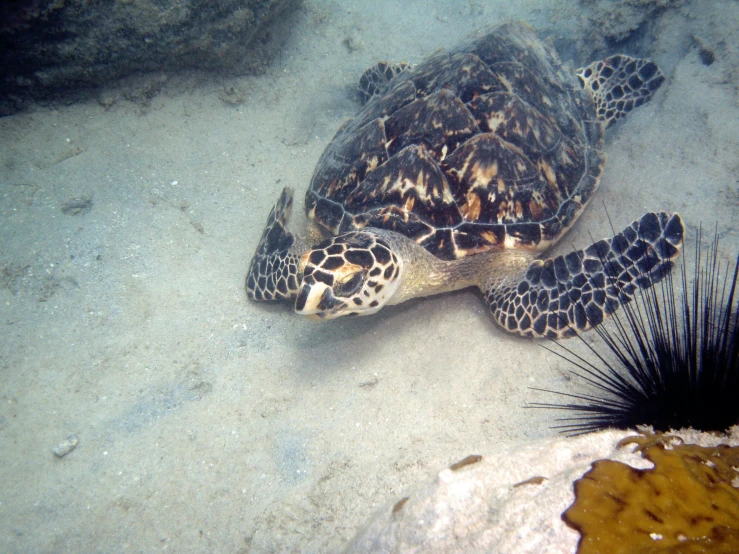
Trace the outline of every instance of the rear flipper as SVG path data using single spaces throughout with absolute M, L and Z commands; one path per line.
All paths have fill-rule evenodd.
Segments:
M 361 77 L 358 86 L 358 95 L 362 105 L 366 104 L 373 96 L 382 95 L 388 90 L 390 82 L 399 74 L 404 71 L 410 69 L 410 64 L 404 62 L 400 63 L 379 62 L 365 71 Z
M 679 252 L 683 242 L 684 228 L 681 217 L 660 212 L 646 214 L 611 239 L 601 240 L 585 249 L 544 261 L 538 260 L 531 264 L 520 282 L 503 282 L 487 292 L 487 302 L 494 317 L 506 330 L 526 336 L 557 338 L 566 338 L 600 323 L 620 306 L 633 298 L 638 287 L 646 288 L 659 281 L 672 269 L 672 260 Z
M 289 188 L 284 188 L 279 199 L 271 211 L 264 231 L 247 273 L 245 286 L 248 298 L 252 300 L 268 301 L 288 299 L 296 296 L 300 280 L 299 271 L 299 259 L 294 247 L 296 240 L 295 236 L 287 230 L 287 221 L 291 212 L 293 197 L 293 191 Z
M 596 105 L 598 119 L 609 126 L 635 108 L 649 101 L 655 92 L 664 81 L 665 77 L 656 64 L 648 60 L 633 58 L 623 55 L 614 55 L 577 70 L 577 74 L 584 88 L 589 91 Z

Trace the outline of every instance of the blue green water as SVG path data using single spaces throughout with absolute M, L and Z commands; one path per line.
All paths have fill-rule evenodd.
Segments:
M 147 106 L 130 101 L 116 88 L 86 102 L 44 106 L 0 120 L 0 550 L 7 552 L 104 552 L 169 550 L 175 552 L 330 552 L 339 550 L 379 506 L 397 500 L 406 488 L 467 455 L 553 436 L 552 413 L 523 409 L 525 402 L 543 399 L 528 387 L 567 388 L 567 365 L 530 340 L 509 336 L 494 325 L 478 293 L 472 290 L 408 302 L 370 317 L 317 323 L 296 317 L 289 307 L 248 303 L 242 281 L 270 208 L 285 185 L 296 188 L 293 228 L 303 227 L 302 197 L 316 162 L 338 127 L 359 108 L 349 92 L 364 69 L 382 59 L 417 62 L 439 48 L 449 47 L 507 19 L 525 19 L 574 66 L 617 50 L 653 58 L 668 77 L 655 99 L 606 135 L 608 161 L 596 199 L 559 246 L 559 253 L 611 234 L 603 205 L 619 229 L 649 210 L 680 211 L 691 234 L 699 224 L 718 229 L 727 258 L 739 249 L 738 212 L 737 4 L 705 1 L 672 2 L 655 11 L 649 3 L 526 1 L 343 2 L 307 0 L 294 15 L 287 44 L 263 75 L 175 77 Z M 79 446 L 60 460 L 51 451 L 70 435 L 77 435 Z

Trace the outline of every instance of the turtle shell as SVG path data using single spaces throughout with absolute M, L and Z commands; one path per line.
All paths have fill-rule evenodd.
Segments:
M 373 97 L 362 110 L 339 130 L 317 164 L 306 198 L 307 214 L 331 234 L 371 227 L 391 230 L 407 235 L 440 259 L 451 260 L 486 251 L 513 248 L 540 251 L 546 249 L 573 224 L 596 189 L 604 165 L 603 126 L 597 121 L 593 102 L 569 68 L 563 67 L 554 50 L 538 39 L 533 30 L 522 22 L 503 25 L 476 41 L 436 55 L 394 78 L 385 94 Z

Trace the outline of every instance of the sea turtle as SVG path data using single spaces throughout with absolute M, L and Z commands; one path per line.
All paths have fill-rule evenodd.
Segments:
M 292 190 L 285 189 L 271 213 L 245 280 L 248 297 L 255 300 L 295 299 L 295 312 L 329 319 L 344 315 L 364 315 L 409 299 L 472 286 L 479 286 L 496 321 L 509 331 L 528 336 L 566 337 L 596 324 L 634 294 L 637 286 L 648 286 L 669 271 L 682 243 L 684 228 L 679 214 L 647 213 L 611 239 L 599 241 L 584 250 L 545 260 L 537 257 L 558 241 L 577 219 L 596 190 L 604 166 L 603 129 L 649 99 L 665 78 L 654 63 L 617 54 L 576 71 L 560 63 L 556 53 L 525 23 L 510 23 L 450 52 L 438 53 L 416 66 L 381 63 L 364 73 L 359 86 L 367 102 L 358 114 L 340 128 L 318 162 L 305 199 L 307 215 L 325 239 L 314 244 L 289 232 L 286 226 L 292 203 Z

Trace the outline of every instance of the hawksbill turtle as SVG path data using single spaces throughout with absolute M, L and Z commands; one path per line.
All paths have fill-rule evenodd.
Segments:
M 684 228 L 680 215 L 650 211 L 610 239 L 598 241 L 587 248 L 549 259 L 539 258 L 571 228 L 596 191 L 605 161 L 603 149 L 605 128 L 650 99 L 665 77 L 652 61 L 615 55 L 576 71 L 561 63 L 554 51 L 526 23 L 508 23 L 471 43 L 434 55 L 418 65 L 378 63 L 361 77 L 360 93 L 367 102 L 358 114 L 340 128 L 320 159 L 306 195 L 305 206 L 315 232 L 300 239 L 286 229 L 292 203 L 292 189 L 286 188 L 273 208 L 246 277 L 247 296 L 255 301 L 294 299 L 296 313 L 328 319 L 346 315 L 365 315 L 409 299 L 475 286 L 481 290 L 493 316 L 504 329 L 526 336 L 562 338 L 593 326 L 634 295 L 637 288 L 651 285 L 668 272 L 683 242 Z

